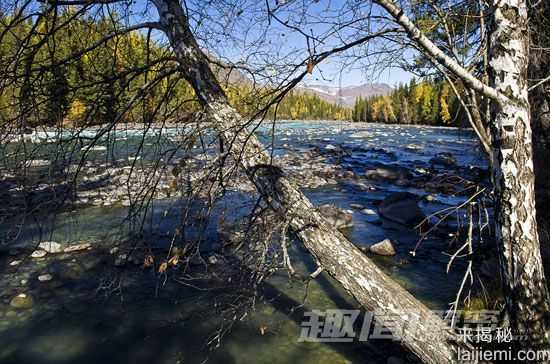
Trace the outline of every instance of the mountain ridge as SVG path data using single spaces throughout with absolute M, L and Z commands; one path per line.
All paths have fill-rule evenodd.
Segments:
M 347 86 L 340 88 L 336 86 L 320 85 L 313 84 L 307 85 L 301 85 L 296 87 L 296 90 L 300 92 L 308 92 L 316 94 L 323 100 L 336 104 L 352 107 L 357 99 L 360 97 L 364 98 L 368 98 L 373 96 L 386 95 L 393 91 L 392 87 L 384 83 L 369 83 L 371 84 L 366 84 Z

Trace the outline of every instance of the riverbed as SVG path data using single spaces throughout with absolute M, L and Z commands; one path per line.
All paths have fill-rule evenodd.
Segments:
M 134 232 L 126 218 L 132 201 L 117 192 L 115 183 L 98 192 L 83 194 L 78 190 L 71 206 L 54 215 L 43 211 L 14 229 L 14 221 L 9 219 L 0 226 L 4 245 L 0 261 L 2 274 L 0 286 L 0 362 L 19 363 L 200 363 L 207 359 L 213 363 L 362 363 L 415 362 L 396 343 L 381 341 L 342 343 L 298 342 L 304 311 L 358 307 L 356 303 L 324 272 L 306 287 L 303 282 L 289 279 L 284 271 L 276 272 L 261 288 L 262 295 L 250 310 L 227 331 L 213 305 L 219 296 L 226 300 L 234 298 L 231 284 L 220 284 L 219 290 L 205 291 L 163 280 L 153 271 L 143 268 L 143 258 L 119 264 L 121 242 L 131 240 Z M 355 244 L 363 248 L 389 237 L 395 245 L 396 255 L 389 257 L 370 255 L 383 270 L 432 309 L 447 309 L 454 299 L 464 272 L 464 265 L 459 261 L 450 272 L 446 271 L 454 231 L 459 227 L 464 211 L 458 209 L 440 231 L 426 237 L 420 246 L 418 230 L 381 217 L 378 208 L 385 198 L 396 193 L 408 193 L 418 197 L 418 206 L 426 216 L 465 202 L 475 191 L 471 186 L 488 187 L 487 163 L 472 132 L 462 129 L 332 122 L 285 122 L 275 127 L 274 139 L 270 125 L 256 131 L 264 143 L 273 143 L 274 160 L 288 170 L 293 180 L 316 205 L 334 204 L 352 217 L 353 226 L 341 230 Z M 153 202 L 140 238 L 166 245 L 181 219 L 182 201 L 170 195 L 168 186 Z M 106 140 L 94 146 L 89 158 L 104 163 L 114 160 L 147 161 L 159 152 L 152 136 L 140 148 L 134 139 L 141 138 L 141 131 L 127 130 L 118 134 L 116 143 Z M 238 216 L 253 205 L 249 187 L 243 182 L 231 190 L 213 213 L 204 230 L 205 268 L 224 258 L 216 246 L 220 232 L 216 224 L 222 211 L 232 210 Z M 49 254 L 40 259 L 27 256 L 40 241 L 56 241 L 64 247 L 86 244 L 86 248 L 74 252 Z M 316 268 L 307 253 L 297 244 L 293 244 L 290 253 L 295 269 L 308 273 Z M 9 305 L 13 297 L 22 293 L 32 296 L 31 308 L 17 309 Z M 109 165 L 96 173 L 123 174 L 124 166 L 113 167 Z M 33 159 L 46 161 L 49 154 L 41 149 Z M 456 176 L 475 183 L 446 182 Z M 159 130 L 168 140 L 175 132 Z M 161 186 L 170 185 L 169 173 Z M 49 280 L 38 280 L 46 274 L 51 275 Z M 92 175 L 86 183 L 95 183 Z M 38 144 L 47 142 L 48 134 Z

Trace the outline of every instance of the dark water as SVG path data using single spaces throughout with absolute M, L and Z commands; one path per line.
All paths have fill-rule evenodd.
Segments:
M 257 303 L 255 310 L 239 321 L 217 346 L 217 341 L 207 345 L 220 327 L 220 320 L 212 311 L 211 305 L 217 294 L 203 292 L 168 283 L 161 290 L 149 272 L 137 270 L 123 275 L 117 295 L 109 296 L 97 290 L 97 277 L 109 278 L 112 262 L 88 254 L 65 258 L 65 262 L 27 260 L 16 269 L 7 266 L 14 258 L 1 257 L 0 264 L 9 273 L 2 276 L 0 310 L 0 362 L 35 363 L 199 363 L 206 359 L 214 363 L 385 363 L 390 356 L 408 359 L 398 345 L 388 342 L 348 343 L 343 344 L 298 342 L 303 311 L 357 307 L 356 303 L 343 292 L 331 278 L 323 274 L 309 285 L 305 302 L 306 289 L 302 283 L 289 281 L 284 273 L 275 275 L 263 288 L 268 301 Z M 455 129 L 333 123 L 284 123 L 277 128 L 275 154 L 284 154 L 288 149 L 303 150 L 313 147 L 329 150 L 335 145 L 354 152 L 343 160 L 346 168 L 360 174 L 367 168 L 382 164 L 403 166 L 413 171 L 428 168 L 430 159 L 437 153 L 451 152 L 461 167 L 487 167 L 472 133 Z M 344 232 L 356 245 L 368 245 L 388 237 L 396 243 L 397 257 L 373 257 L 389 275 L 433 309 L 445 309 L 454 298 L 463 272 L 460 264 L 448 274 L 445 270 L 449 257 L 443 254 L 448 242 L 443 238 L 428 238 L 414 258 L 409 254 L 419 239 L 414 231 L 380 225 L 376 218 L 355 212 L 353 216 L 354 227 Z M 62 242 L 85 241 L 106 249 L 127 237 L 128 229 L 123 222 L 127 209 L 120 206 L 91 207 L 26 223 L 17 241 L 20 246 L 27 246 L 41 239 Z M 346 183 L 304 191 L 316 204 L 333 203 L 347 210 L 354 203 L 376 210 L 376 203 L 392 192 L 407 191 L 425 196 L 426 191 L 379 182 L 374 192 L 361 192 Z M 146 225 L 147 238 L 161 240 L 179 221 L 177 202 L 168 200 L 155 202 L 153 212 Z M 9 308 L 9 300 L 15 293 L 27 291 L 43 284 L 31 310 L 18 311 Z M 464 201 L 465 197 L 436 194 L 434 201 L 420 203 L 426 214 Z M 290 253 L 296 269 L 307 271 L 313 268 L 307 254 L 295 245 Z M 245 196 L 237 194 L 228 197 L 225 203 L 236 211 L 245 210 L 252 202 Z M 113 152 L 131 155 L 137 150 L 131 140 L 140 134 L 131 132 L 118 142 L 125 144 Z M 77 278 L 61 284 L 65 264 L 72 267 Z M 53 271 L 54 280 L 45 283 L 37 282 L 36 275 Z M 207 226 L 207 241 L 217 240 L 216 226 Z M 93 151 L 96 158 L 106 158 L 113 150 Z M 270 141 L 270 128 L 258 132 L 265 142 Z M 154 153 L 155 145 L 151 142 L 143 153 Z M 304 307 L 293 309 L 304 302 Z

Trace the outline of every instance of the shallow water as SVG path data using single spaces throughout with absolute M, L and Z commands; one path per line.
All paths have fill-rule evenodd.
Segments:
M 345 294 L 333 280 L 324 273 L 309 285 L 304 306 L 300 308 L 306 291 L 302 283 L 289 281 L 284 273 L 276 274 L 264 287 L 266 302 L 258 302 L 255 310 L 232 328 L 217 347 L 205 345 L 220 326 L 219 317 L 211 313 L 211 303 L 218 295 L 167 283 L 163 289 L 157 290 L 158 281 L 149 273 L 137 268 L 124 275 L 122 294 L 104 298 L 102 292 L 96 293 L 98 277 L 110 278 L 112 263 L 105 258 L 86 253 L 61 261 L 26 261 L 16 268 L 6 266 L 13 258 L 0 256 L 0 265 L 7 273 L 2 276 L 0 310 L 0 362 L 29 363 L 199 363 L 208 358 L 211 363 L 385 363 L 390 355 L 406 360 L 406 354 L 395 343 L 373 341 L 366 343 L 309 343 L 297 342 L 304 310 L 358 307 L 357 303 Z M 281 123 L 276 130 L 275 154 L 284 154 L 287 149 L 329 148 L 338 144 L 354 151 L 344 162 L 347 168 L 357 173 L 380 163 L 404 166 L 411 169 L 428 167 L 430 158 L 441 152 L 452 152 L 461 167 L 487 165 L 471 132 L 456 129 L 338 123 L 297 123 Z M 419 239 L 415 231 L 391 228 L 357 211 L 353 214 L 354 227 L 344 232 L 350 240 L 361 247 L 388 237 L 396 243 L 397 257 L 372 257 L 383 269 L 417 297 L 434 309 L 445 309 L 455 296 L 464 268 L 459 264 L 448 274 L 444 271 L 449 258 L 441 253 L 448 247 L 445 239 L 435 237 L 425 241 L 414 258 L 409 254 Z M 17 241 L 18 246 L 28 246 L 42 240 L 65 242 L 84 241 L 92 243 L 97 250 L 107 249 L 128 236 L 129 228 L 124 222 L 127 209 L 120 206 L 92 207 L 25 222 Z M 376 210 L 376 204 L 391 192 L 408 191 L 423 195 L 426 191 L 381 183 L 371 192 L 362 192 L 346 183 L 304 191 L 316 204 L 332 203 L 346 209 L 354 203 Z M 168 243 L 167 237 L 179 220 L 177 201 L 165 200 L 154 202 L 155 207 L 145 225 L 145 237 L 160 245 Z M 46 289 L 36 297 L 32 310 L 18 311 L 9 308 L 9 300 L 17 292 L 23 292 L 42 283 Z M 464 197 L 438 195 L 435 202 L 420 204 L 426 213 L 463 201 Z M 290 253 L 296 269 L 310 272 L 314 267 L 307 254 L 295 245 Z M 252 202 L 245 197 L 236 193 L 224 201 L 236 211 L 244 211 Z M 116 144 L 114 150 L 96 151 L 98 158 L 121 153 L 132 155 L 135 149 Z M 215 224 L 206 227 L 206 251 L 218 238 Z M 51 282 L 37 283 L 37 272 L 53 272 L 54 278 Z M 65 264 L 74 268 L 74 276 L 62 279 Z M 270 127 L 258 131 L 264 141 L 270 141 Z M 131 145 L 136 133 L 124 136 L 122 143 Z

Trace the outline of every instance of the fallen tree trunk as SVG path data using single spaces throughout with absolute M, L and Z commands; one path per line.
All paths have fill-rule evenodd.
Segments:
M 270 163 L 270 159 L 263 146 L 256 137 L 245 130 L 246 121 L 230 106 L 226 97 L 210 68 L 206 58 L 198 46 L 189 28 L 186 16 L 178 0 L 153 0 L 159 14 L 161 23 L 187 79 L 193 87 L 201 104 L 209 115 L 213 127 L 222 139 L 228 151 L 241 165 L 264 199 L 279 213 L 290 221 L 290 227 L 321 267 L 343 286 L 354 298 L 368 310 L 373 311 L 382 322 L 386 322 L 395 335 L 401 339 L 403 345 L 418 356 L 424 363 L 453 363 L 458 361 L 456 353 L 459 345 L 465 346 L 443 320 L 390 278 L 339 232 L 330 226 L 305 196 L 285 177 L 284 172 Z

